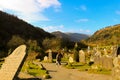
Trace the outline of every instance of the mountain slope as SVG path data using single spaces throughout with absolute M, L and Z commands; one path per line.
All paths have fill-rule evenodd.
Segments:
M 31 40 L 35 40 L 40 44 L 43 39 L 47 37 L 53 37 L 53 35 L 49 34 L 51 33 L 46 32 L 42 29 L 37 27 L 35 27 L 32 25 L 22 20 L 17 18 L 16 16 L 8 14 L 4 12 L 0 11 L 0 48 L 6 48 L 8 43 L 11 39 L 12 37 L 17 35 L 18 36 L 25 40 L 26 41 Z
M 78 42 L 83 39 L 87 39 L 89 36 L 84 34 L 74 33 L 63 33 L 59 31 L 55 31 L 57 32 L 52 32 L 52 34 L 59 38 L 68 39 L 71 41 Z
M 92 44 L 105 45 L 120 45 L 120 24 L 112 26 L 109 26 L 103 29 L 96 31 L 87 41 L 87 43 Z

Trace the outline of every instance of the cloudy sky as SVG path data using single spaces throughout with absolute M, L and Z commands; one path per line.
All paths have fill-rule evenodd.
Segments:
M 30 23 L 35 26 L 39 27 L 49 32 L 57 31 L 68 32 L 82 33 L 89 34 L 93 34 L 94 32 L 107 26 L 111 26 L 116 24 L 120 24 L 120 0 L 0 0 L 0 10 L 1 10 L 8 13 L 13 14 L 26 21 Z

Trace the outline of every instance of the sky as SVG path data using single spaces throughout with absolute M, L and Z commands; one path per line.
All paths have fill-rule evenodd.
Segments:
M 0 0 L 0 10 L 16 16 L 21 19 L 35 26 L 35 27 L 39 27 L 43 29 L 48 32 L 52 32 L 57 31 L 65 32 L 80 33 L 93 35 L 97 30 L 99 30 L 108 26 L 112 26 L 118 24 L 120 24 L 120 0 Z

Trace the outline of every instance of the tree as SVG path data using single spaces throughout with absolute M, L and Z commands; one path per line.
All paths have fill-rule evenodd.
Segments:
M 7 44 L 8 48 L 14 49 L 15 48 L 19 46 L 20 45 L 25 44 L 25 40 L 19 36 L 17 35 L 13 35 L 12 37 Z
M 47 38 L 43 40 L 42 44 L 44 48 L 44 49 L 48 50 L 46 49 L 59 50 L 62 46 L 61 47 L 62 43 L 62 40 L 59 38 L 53 38 L 51 39 Z

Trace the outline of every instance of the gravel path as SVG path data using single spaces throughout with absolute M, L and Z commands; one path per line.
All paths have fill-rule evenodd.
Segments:
M 67 69 L 61 66 L 56 66 L 55 63 L 42 63 L 47 70 L 48 70 L 50 75 L 52 78 L 50 79 L 44 79 L 47 80 L 113 80 L 110 78 L 113 78 L 109 75 L 105 75 L 97 74 L 90 74 L 86 72 L 81 72 L 75 69 Z

